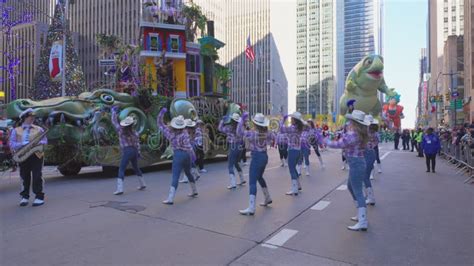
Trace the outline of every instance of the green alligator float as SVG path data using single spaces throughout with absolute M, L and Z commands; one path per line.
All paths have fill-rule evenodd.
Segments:
M 340 114 L 342 118 L 348 111 L 346 104 L 348 100 L 352 99 L 356 100 L 353 108 L 363 111 L 367 114 L 372 114 L 375 118 L 379 118 L 382 110 L 382 106 L 379 100 L 377 91 L 379 91 L 388 95 L 389 96 L 393 96 L 397 93 L 393 89 L 389 89 L 386 84 L 383 75 L 384 64 L 382 56 L 376 55 L 368 55 L 361 60 L 349 73 L 347 78 L 344 92 L 340 99 Z
M 111 121 L 110 108 L 115 105 L 120 107 L 119 119 L 122 119 L 129 115 L 133 115 L 138 122 L 135 126 L 140 135 L 141 149 L 142 158 L 139 162 L 141 167 L 149 166 L 171 158 L 172 154 L 167 142 L 157 128 L 156 118 L 161 108 L 166 107 L 169 111 L 167 115 L 167 120 L 182 114 L 185 118 L 200 119 L 205 123 L 204 149 L 207 158 L 226 154 L 225 136 L 215 130 L 220 118 L 236 112 L 241 113 L 239 105 L 221 98 L 211 97 L 196 97 L 189 99 L 178 99 L 149 95 L 145 105 L 140 97 L 105 89 L 101 89 L 91 92 L 85 92 L 76 97 L 63 97 L 53 98 L 41 101 L 34 101 L 27 99 L 18 99 L 5 106 L 7 118 L 17 120 L 21 112 L 29 108 L 35 109 L 38 124 L 48 128 L 48 143 L 45 154 L 45 165 L 57 165 L 60 172 L 64 175 L 76 175 L 83 166 L 100 165 L 109 170 L 113 169 L 119 165 L 120 155 L 120 149 L 117 135 Z

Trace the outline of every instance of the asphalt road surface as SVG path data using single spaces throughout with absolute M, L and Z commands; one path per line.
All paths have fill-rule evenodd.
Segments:
M 296 198 L 284 194 L 290 187 L 289 169 L 280 167 L 276 149 L 269 152 L 270 158 L 265 175 L 273 201 L 270 207 L 258 207 L 255 216 L 240 216 L 238 210 L 248 206 L 248 186 L 240 187 L 234 191 L 227 190 L 228 178 L 225 161 L 215 161 L 206 165 L 208 171 L 197 183 L 199 198 L 189 198 L 190 186 L 180 183 L 173 206 L 160 203 L 166 198 L 171 178 L 170 170 L 164 166 L 144 174 L 148 187 L 145 191 L 137 191 L 138 180 L 131 174 L 125 178 L 125 195 L 114 196 L 115 179 L 104 177 L 98 168 L 88 168 L 77 177 L 62 177 L 51 167 L 45 168 L 46 205 L 38 207 L 18 207 L 20 181 L 16 174 L 6 173 L 0 176 L 0 265 L 348 265 L 474 265 L 474 186 L 463 182 L 465 177 L 455 175 L 456 169 L 438 158 L 437 174 L 425 173 L 425 161 L 409 151 L 392 151 L 390 144 L 383 144 L 381 148 L 383 172 L 373 181 L 377 203 L 368 210 L 369 228 L 368 232 L 353 232 L 346 229 L 356 211 L 346 187 L 347 171 L 341 170 L 340 150 L 330 150 L 322 153 L 327 168 L 322 169 L 314 154 L 311 155 L 311 176 L 302 178 L 303 191 Z M 258 186 L 257 203 L 264 199 Z

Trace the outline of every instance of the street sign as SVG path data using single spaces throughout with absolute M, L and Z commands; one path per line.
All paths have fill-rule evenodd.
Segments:
M 452 91 L 451 96 L 455 98 L 459 96 L 459 92 L 453 92 Z
M 99 60 L 99 66 L 104 67 L 111 67 L 116 65 L 115 60 L 113 59 L 103 59 Z

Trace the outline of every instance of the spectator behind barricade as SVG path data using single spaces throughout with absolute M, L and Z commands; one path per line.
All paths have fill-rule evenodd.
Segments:
M 474 148 L 474 124 L 471 124 L 468 129 L 469 131 L 468 130 L 462 138 L 461 137 L 461 142 L 462 144 L 466 144 L 470 146 L 470 148 Z

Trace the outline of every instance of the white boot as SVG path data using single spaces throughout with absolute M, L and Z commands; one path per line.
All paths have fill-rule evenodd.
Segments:
M 380 163 L 377 163 L 378 168 L 377 166 L 378 169 L 378 173 L 382 173 L 382 168 Z
M 346 168 L 346 164 L 347 163 L 343 162 L 343 167 L 342 165 L 341 170 L 345 170 Z
M 367 209 L 364 207 L 360 207 L 362 208 L 358 208 L 358 221 L 355 225 L 346 227 L 350 230 L 355 231 L 366 231 L 368 227 L 367 213 Z
M 309 165 L 307 168 L 305 165 L 306 176 L 310 176 L 310 174 Z
M 189 197 L 196 197 L 198 194 L 195 182 L 189 182 L 192 192 L 191 190 L 191 194 L 188 194 Z
M 191 171 L 192 175 L 193 174 L 195 182 L 196 181 L 200 179 L 200 174 L 198 170 L 196 169 L 198 168 L 192 168 Z
M 250 195 L 249 198 L 249 207 L 247 209 L 243 210 L 239 210 L 239 213 L 243 215 L 254 215 L 256 209 L 255 202 L 256 196 L 254 195 Z
M 288 159 L 285 159 L 285 166 L 288 166 Z
M 189 182 L 188 178 L 184 172 L 183 174 L 182 172 L 181 177 L 179 181 L 179 183 L 187 183 Z
M 235 189 L 236 187 L 236 179 L 234 174 L 231 174 L 229 175 L 230 179 L 230 185 L 226 188 L 231 189 Z
M 292 195 L 297 196 L 298 194 L 298 180 L 294 179 L 292 179 L 291 182 L 291 190 L 288 192 L 286 192 L 286 195 Z
M 240 183 L 237 184 L 241 186 L 244 185 L 246 183 L 246 179 L 245 181 L 243 172 L 238 172 L 239 180 L 240 178 Z
M 325 164 L 324 164 L 321 156 L 319 156 L 318 159 L 321 165 L 321 168 L 324 169 L 325 168 Z
M 124 190 L 123 189 L 124 180 L 120 178 L 117 178 L 117 188 L 115 192 L 112 194 L 117 195 L 119 195 L 123 194 Z
M 174 196 L 175 198 L 176 191 L 175 187 L 171 186 L 169 190 L 169 192 L 167 200 L 166 200 L 162 202 L 163 204 L 172 205 L 174 201 Z
M 367 189 L 367 195 L 366 204 L 372 205 L 373 206 L 375 205 L 375 201 L 374 192 L 372 187 L 368 188 Z
M 285 167 L 285 160 L 283 159 L 281 159 L 281 167 Z
M 375 178 L 375 177 L 374 173 L 375 169 L 372 169 L 369 179 L 370 177 L 370 180 L 374 180 Z
M 272 203 L 272 200 L 269 193 L 268 188 L 269 187 L 262 187 L 262 189 L 264 196 L 265 197 L 264 202 L 260 203 L 260 206 L 267 206 Z
M 301 165 L 297 164 L 296 167 L 296 169 L 298 176 L 301 176 Z
M 139 185 L 137 188 L 139 190 L 143 190 L 147 188 L 145 187 L 147 187 L 143 176 L 136 176 L 138 177 Z

